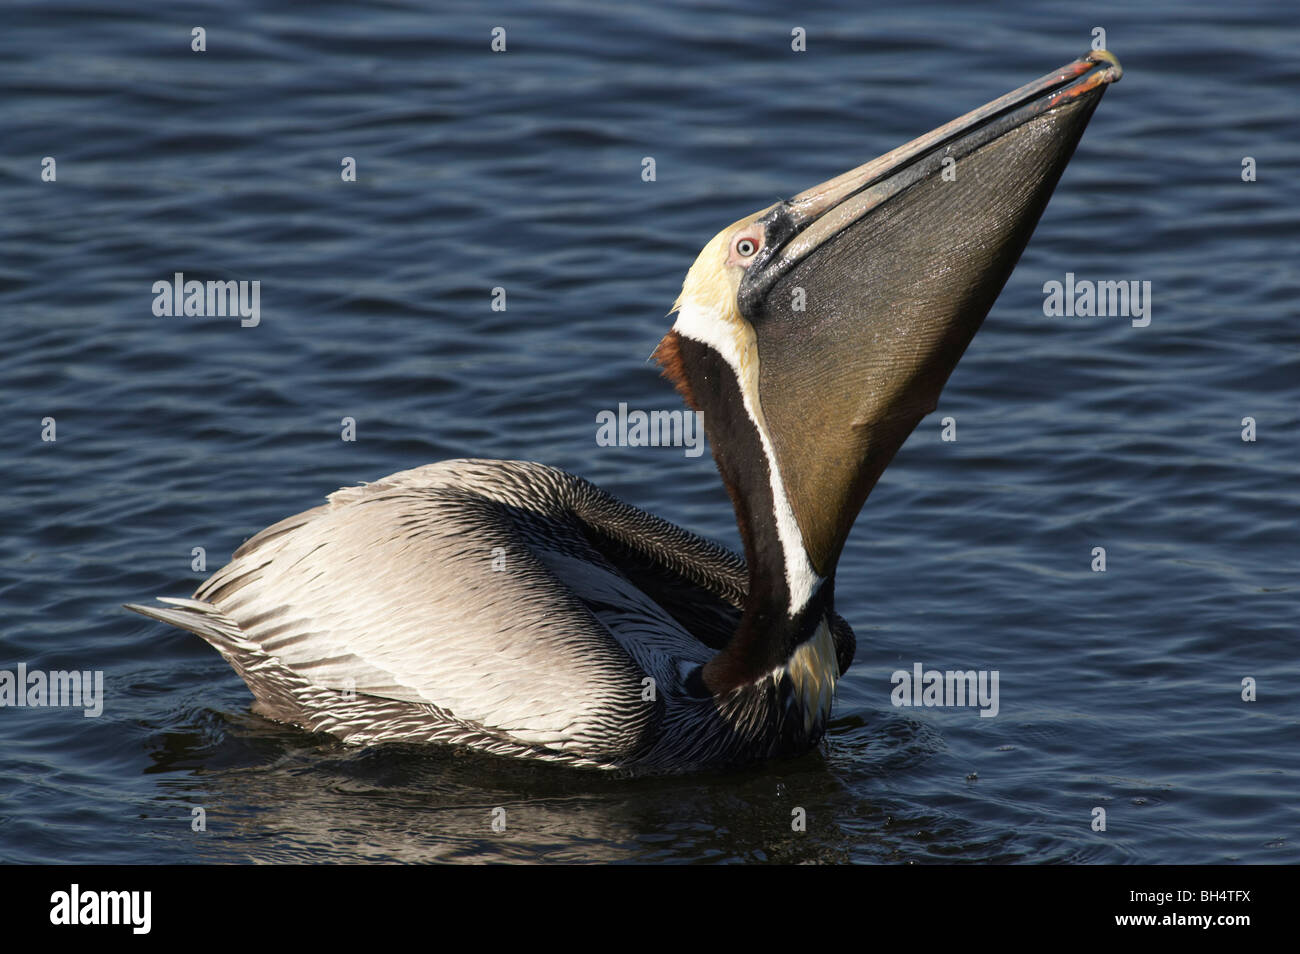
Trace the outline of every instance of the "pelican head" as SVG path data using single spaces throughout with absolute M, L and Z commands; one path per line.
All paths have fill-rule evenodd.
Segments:
M 716 692 L 789 662 L 799 648 L 814 640 L 830 601 L 835 568 L 849 531 L 872 486 L 920 419 L 935 408 L 940 391 L 1003 287 L 1026 244 L 1107 85 L 1122 75 L 1115 56 L 1099 50 L 851 171 L 735 222 L 710 240 L 689 270 L 675 309 L 678 317 L 655 354 L 690 406 L 702 412 L 716 463 L 734 502 L 752 577 L 749 601 L 737 637 L 705 670 L 704 681 Z

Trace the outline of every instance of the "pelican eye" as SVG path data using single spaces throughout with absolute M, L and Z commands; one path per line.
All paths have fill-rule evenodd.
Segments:
M 736 253 L 739 257 L 746 258 L 753 256 L 758 250 L 758 244 L 754 239 L 747 237 L 742 237 L 737 242 L 735 246 Z

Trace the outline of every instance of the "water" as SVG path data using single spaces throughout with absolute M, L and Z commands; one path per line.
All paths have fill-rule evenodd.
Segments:
M 581 2 L 460 12 L 400 1 L 362 10 L 339 4 L 119 4 L 45 1 L 7 3 L 1 46 L 0 394 L 4 397 L 0 668 L 103 669 L 108 700 L 98 720 L 73 709 L 0 709 L 0 858 L 6 861 L 187 862 L 303 860 L 1281 862 L 1299 861 L 1296 547 L 1300 327 L 1296 311 L 1298 13 L 1280 5 L 1107 4 L 1085 13 L 1040 5 L 907 4 L 892 13 L 705 4 L 616 10 Z M 824 752 L 743 772 L 638 782 L 425 748 L 354 749 L 252 716 L 244 684 L 200 639 L 126 613 L 118 604 L 192 592 L 191 548 L 205 547 L 212 571 L 249 535 L 341 486 L 451 456 L 530 458 L 577 472 L 638 505 L 735 547 L 731 509 L 710 460 L 673 449 L 596 447 L 594 415 L 603 408 L 680 406 L 648 358 L 688 264 L 713 232 L 743 215 L 870 158 L 1085 52 L 1098 25 L 1128 72 L 1104 99 L 1026 255 L 941 400 L 876 488 L 842 559 L 836 602 L 860 639 Z M 889 675 L 913 665 L 1000 671 L 1001 713 L 891 706 Z M 1151 281 L 1153 322 L 1043 317 L 1042 284 L 1070 271 L 1082 278 Z M 190 278 L 260 280 L 262 321 L 153 317 L 151 284 L 180 271 Z M 39 181 L 41 157 L 57 158 L 57 183 Z M 940 441 L 940 418 L 958 419 L 958 442 Z M 507 54 L 488 50 L 495 25 L 507 27 Z M 808 53 L 790 52 L 792 27 L 807 28 Z M 357 158 L 358 182 L 340 181 L 341 157 Z M 1258 182 L 1241 182 L 1242 156 L 1258 160 Z M 1090 571 L 1092 547 L 1106 547 L 1108 572 Z M 1258 679 L 1258 702 L 1240 701 L 1242 678 Z M 338 439 L 343 416 L 357 420 L 357 442 Z M 196 25 L 207 27 L 207 53 L 189 50 Z M 508 311 L 489 309 L 494 286 L 507 288 Z M 1094 806 L 1108 810 L 1108 831 L 1090 830 Z M 56 418 L 57 443 L 40 440 L 43 417 Z M 793 808 L 807 809 L 808 831 L 791 832 Z M 1244 416 L 1257 420 L 1258 441 L 1240 440 Z M 640 180 L 644 156 L 656 158 L 657 182 Z M 507 809 L 507 832 L 491 832 L 494 807 Z M 206 809 L 207 832 L 191 831 L 193 808 Z

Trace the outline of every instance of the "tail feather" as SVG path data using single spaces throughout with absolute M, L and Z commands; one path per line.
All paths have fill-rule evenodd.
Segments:
M 313 689 L 306 680 L 284 667 L 279 659 L 266 653 L 260 646 L 246 639 L 237 624 L 212 604 L 196 599 L 158 598 L 167 606 L 124 604 L 126 608 L 155 620 L 195 633 L 216 648 L 248 686 L 254 697 L 253 711 L 276 721 L 301 725 L 316 730 L 311 711 L 305 708 L 298 696 Z
M 159 598 L 159 602 L 169 606 L 133 604 L 124 604 L 124 607 L 145 616 L 197 634 L 219 650 L 259 651 L 260 647 L 245 638 L 237 623 L 225 615 L 213 605 L 199 600 L 170 598 Z

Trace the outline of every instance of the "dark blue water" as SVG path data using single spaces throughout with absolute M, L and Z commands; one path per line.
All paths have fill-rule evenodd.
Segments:
M 0 44 L 0 381 L 4 408 L 0 668 L 103 670 L 106 700 L 99 719 L 70 708 L 0 708 L 0 858 L 6 861 L 185 862 L 301 860 L 1287 862 L 1300 861 L 1300 734 L 1297 557 L 1300 379 L 1297 248 L 1300 13 L 1287 4 L 1126 4 L 906 4 L 870 12 L 853 3 L 790 14 L 777 5 L 496 5 L 464 12 L 426 4 L 96 3 L 8 2 Z M 533 458 L 584 475 L 633 503 L 735 547 L 732 511 L 710 460 L 671 448 L 597 447 L 598 410 L 680 406 L 647 357 L 671 321 L 664 317 L 698 248 L 731 221 L 870 158 L 1085 52 L 1099 25 L 1127 74 L 1106 96 L 1018 268 L 932 415 L 908 442 L 869 500 L 843 558 L 835 596 L 860 641 L 823 752 L 741 773 L 634 782 L 435 749 L 351 747 L 257 718 L 238 676 L 200 639 L 126 613 L 118 604 L 192 592 L 191 548 L 205 547 L 210 573 L 249 535 L 347 485 L 447 457 Z M 1000 712 L 891 706 L 890 673 L 913 665 L 1000 671 Z M 153 316 L 151 286 L 179 271 L 191 278 L 261 281 L 261 321 Z M 1044 317 L 1042 284 L 1065 276 L 1152 282 L 1152 320 Z M 507 53 L 490 52 L 492 27 L 507 28 Z M 193 26 L 207 28 L 207 53 L 190 51 Z M 940 440 L 942 417 L 957 418 L 957 442 Z M 491 832 L 492 808 L 507 808 L 508 831 Z M 790 51 L 793 27 L 807 29 L 807 53 Z M 343 156 L 357 159 L 357 182 L 340 181 Z M 791 832 L 793 808 L 807 809 L 808 831 Z M 44 156 L 57 159 L 57 181 L 40 181 Z M 357 420 L 357 441 L 340 440 L 341 418 Z M 1257 160 L 1257 182 L 1241 181 L 1244 156 Z M 1089 569 L 1096 546 L 1107 549 L 1107 572 Z M 1241 700 L 1244 678 L 1257 679 L 1258 701 Z M 1242 441 L 1242 418 L 1255 418 L 1258 440 Z M 489 307 L 496 286 L 507 289 L 507 311 Z M 657 181 L 641 181 L 645 156 L 656 159 Z M 193 808 L 206 810 L 207 832 L 192 831 Z

